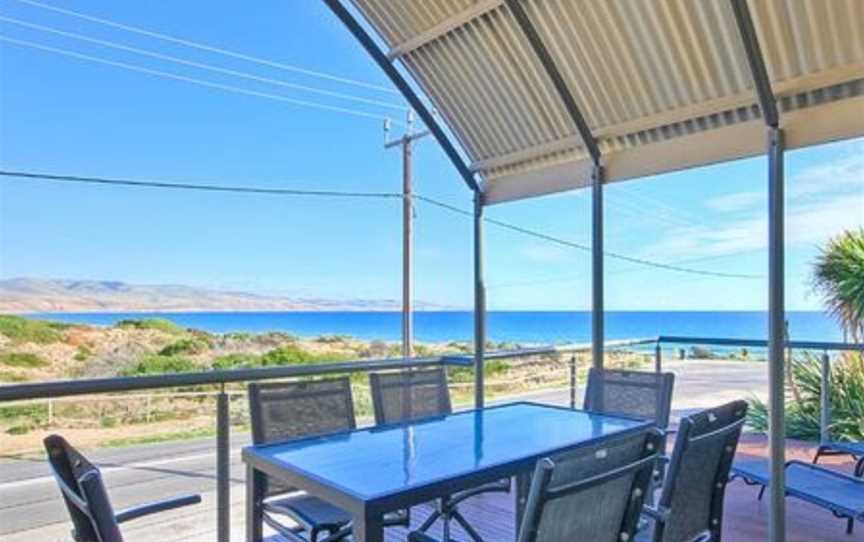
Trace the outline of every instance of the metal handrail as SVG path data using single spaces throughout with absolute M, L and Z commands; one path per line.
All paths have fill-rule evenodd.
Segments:
M 0 386 L 0 403 L 19 400 L 46 398 L 140 390 L 171 388 L 204 385 L 223 385 L 231 383 L 298 377 L 315 376 L 331 374 L 404 369 L 423 366 L 448 365 L 448 361 L 440 356 L 428 358 L 401 358 L 367 361 L 362 361 L 271 367 L 247 369 L 234 369 L 138 376 L 53 381 L 34 383 Z
M 747 339 L 704 337 L 660 336 L 654 341 L 663 344 L 693 344 L 723 346 L 762 347 L 767 348 L 769 341 L 760 339 Z M 803 341 L 791 340 L 785 342 L 785 348 L 816 350 L 847 351 L 855 351 L 864 352 L 864 344 L 860 343 L 829 342 L 819 341 Z

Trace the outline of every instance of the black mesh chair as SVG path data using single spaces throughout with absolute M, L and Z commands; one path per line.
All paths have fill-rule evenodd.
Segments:
M 255 445 L 290 441 L 295 439 L 353 430 L 356 426 L 350 380 L 346 377 L 326 380 L 256 384 L 249 384 L 249 399 L 253 441 Z M 346 538 L 351 531 L 348 527 L 351 517 L 349 513 L 316 497 L 300 493 L 296 489 L 273 478 L 265 478 L 261 505 L 262 521 L 288 540 L 305 542 L 306 538 L 315 542 L 324 534 L 328 541 Z M 387 515 L 386 524 L 408 526 L 408 515 L 404 513 Z M 283 520 L 288 517 L 294 525 L 287 525 Z
M 658 428 L 665 431 L 669 424 L 674 383 L 674 374 L 623 370 L 603 370 L 592 368 L 589 373 L 584 403 L 584 410 L 654 421 Z
M 640 539 L 656 542 L 720 542 L 722 531 L 723 507 L 726 486 L 730 477 L 730 472 L 747 411 L 747 402 L 735 401 L 722 406 L 704 411 L 682 419 L 679 428 L 675 445 L 657 508 L 646 507 L 645 512 L 654 522 Z
M 446 372 L 443 367 L 438 368 L 391 373 L 370 373 L 370 385 L 376 422 L 379 426 L 417 420 L 450 414 L 452 410 Z M 482 542 L 482 538 L 458 510 L 458 504 L 471 497 L 485 493 L 510 491 L 510 479 L 459 492 L 439 501 L 437 507 L 419 528 L 419 532 L 426 532 L 440 518 L 443 524 L 444 542 L 449 542 L 451 521 L 456 521 L 475 542 Z
M 72 538 L 77 542 L 123 542 L 123 537 L 119 527 L 121 523 L 149 515 L 190 505 L 200 503 L 201 499 L 199 495 L 190 495 L 138 506 L 115 514 L 98 468 L 91 463 L 64 439 L 58 435 L 51 435 L 44 440 L 50 468 L 59 487 L 73 524 Z
M 534 472 L 528 501 L 518 534 L 518 542 L 625 541 L 634 539 L 645 497 L 649 488 L 655 463 L 658 457 L 661 435 L 655 428 L 642 431 L 564 453 L 539 461 Z M 432 538 L 422 533 L 416 532 L 409 535 L 409 542 L 435 542 Z

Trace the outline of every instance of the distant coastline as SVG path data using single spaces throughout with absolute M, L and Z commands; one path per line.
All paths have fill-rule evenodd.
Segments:
M 77 324 L 111 326 L 124 319 L 164 318 L 184 327 L 214 333 L 244 332 L 249 333 L 285 332 L 306 338 L 334 335 L 350 336 L 362 340 L 398 341 L 401 333 L 401 313 L 397 311 L 326 311 L 271 311 L 121 312 L 31 313 L 28 317 Z M 606 316 L 606 335 L 609 340 L 652 337 L 667 335 L 698 337 L 722 337 L 746 339 L 765 339 L 767 332 L 766 312 L 758 311 L 607 311 Z M 488 311 L 488 340 L 526 344 L 551 344 L 582 343 L 590 340 L 591 311 Z M 447 310 L 426 310 L 415 313 L 415 335 L 418 341 L 437 343 L 473 340 L 473 313 L 469 311 Z M 843 337 L 838 325 L 822 312 L 793 311 L 788 313 L 791 338 L 799 340 L 840 341 Z
M 266 295 L 241 291 L 221 290 L 182 285 L 145 285 L 106 280 L 90 280 L 14 278 L 0 280 L 0 314 L 77 313 L 120 312 L 128 313 L 255 312 L 315 311 L 392 311 L 401 308 L 401 301 L 392 299 L 346 299 L 342 300 Z M 453 308 L 417 300 L 415 304 L 416 310 L 453 310 Z

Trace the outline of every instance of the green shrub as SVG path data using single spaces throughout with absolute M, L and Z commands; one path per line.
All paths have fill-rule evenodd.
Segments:
M 326 344 L 339 344 L 348 342 L 352 340 L 352 338 L 350 335 L 340 334 L 331 334 L 327 335 L 321 335 L 314 340 L 319 343 Z
M 158 374 L 192 372 L 199 370 L 199 366 L 189 359 L 183 356 L 146 355 L 133 366 L 124 371 L 123 374 L 128 376 Z
M 488 360 L 484 362 L 484 376 L 488 378 L 503 375 L 507 371 L 509 366 L 506 361 L 500 360 Z M 474 378 L 474 371 L 473 367 L 452 367 L 449 371 L 449 375 L 451 380 L 458 383 L 473 382 Z
M 92 350 L 85 345 L 82 345 L 77 348 L 75 355 L 72 357 L 76 361 L 84 361 L 88 359 L 92 354 Z
M 6 430 L 6 433 L 10 435 L 22 435 L 26 434 L 36 428 L 31 425 L 23 424 L 24 425 L 19 425 L 11 427 Z
M 272 366 L 296 364 L 306 364 L 313 363 L 315 356 L 308 352 L 294 345 L 287 345 L 272 350 L 264 354 L 261 358 L 261 364 L 264 366 Z
M 262 363 L 261 357 L 253 354 L 243 353 L 234 353 L 216 357 L 212 363 L 212 368 L 218 370 L 240 368 L 251 368 L 260 367 Z
M 201 354 L 208 350 L 211 346 L 206 341 L 200 338 L 188 338 L 182 339 L 166 346 L 159 351 L 159 355 L 163 356 L 188 355 L 196 355 Z
M 148 318 L 146 319 L 126 319 L 118 321 L 115 327 L 159 331 L 170 334 L 177 335 L 185 333 L 185 329 L 168 320 L 160 318 Z
M 18 316 L 4 315 L 0 315 L 0 334 L 4 335 L 16 343 L 27 343 L 48 344 L 61 341 L 63 338 L 61 331 L 69 326 L 61 324 L 38 320 L 32 320 Z
M 43 358 L 35 354 L 29 353 L 13 352 L 9 353 L 0 354 L 0 364 L 1 364 L 13 367 L 32 368 L 44 367 L 50 364 L 49 362 Z
M 831 422 L 829 433 L 832 439 L 842 441 L 864 441 L 864 358 L 859 354 L 849 354 L 832 363 L 830 383 Z M 793 382 L 800 397 L 800 401 L 790 400 L 786 406 L 786 432 L 788 437 L 817 441 L 820 437 L 820 417 L 821 371 L 820 358 L 808 353 L 793 360 L 791 367 Z M 752 399 L 748 415 L 750 426 L 759 431 L 768 431 L 768 406 L 758 399 Z

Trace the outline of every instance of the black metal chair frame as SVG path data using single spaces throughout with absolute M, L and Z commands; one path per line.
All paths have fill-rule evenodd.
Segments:
M 710 502 L 709 524 L 705 526 L 705 531 L 692 542 L 720 542 L 722 535 L 723 510 L 726 486 L 731 479 L 730 473 L 741 432 L 746 421 L 747 403 L 742 400 L 733 402 L 686 417 L 681 420 L 677 434 L 675 446 L 671 457 L 658 504 L 656 508 L 645 506 L 644 513 L 654 520 L 653 542 L 662 542 L 667 525 L 674 519 L 672 507 L 675 492 L 680 490 L 679 484 L 686 484 L 691 481 L 681 478 L 681 470 L 685 458 L 694 444 L 709 439 L 719 439 L 723 448 L 711 484 L 712 492 Z M 705 417 L 710 425 L 713 420 L 719 420 L 723 425 L 705 432 L 690 436 L 697 428 L 697 419 L 700 415 Z
M 267 392 L 282 393 L 287 401 L 311 396 L 342 395 L 346 416 L 344 430 L 348 431 L 356 429 L 356 423 L 350 379 L 345 377 L 320 380 L 265 383 L 254 383 L 249 385 L 250 416 L 252 420 L 253 443 L 260 444 L 274 442 L 266 433 L 266 423 L 262 411 L 264 404 L 262 395 Z M 333 542 L 346 539 L 350 534 L 350 520 L 331 522 L 324 522 L 308 519 L 291 507 L 291 502 L 285 502 L 285 493 L 290 492 L 293 488 L 281 487 L 272 488 L 265 482 L 268 487 L 264 493 L 264 499 L 261 503 L 263 522 L 285 538 L 293 542 L 307 542 L 300 533 L 307 532 L 311 542 Z M 387 526 L 408 526 L 410 522 L 408 511 L 388 515 L 386 522 Z M 316 384 L 333 385 L 336 389 L 332 391 L 304 391 L 304 388 Z M 294 528 L 286 526 L 274 516 L 286 516 L 298 525 Z M 311 436 L 315 433 L 309 432 L 302 435 L 285 435 L 284 441 Z
M 544 458 L 538 461 L 532 475 L 523 476 L 532 480 L 527 504 L 517 526 L 517 542 L 537 542 L 545 507 L 559 500 L 617 480 L 626 476 L 633 476 L 630 486 L 622 498 L 626 500 L 621 519 L 621 524 L 616 526 L 617 540 L 632 540 L 636 533 L 643 504 L 649 490 L 655 464 L 659 457 L 662 432 L 654 428 L 648 428 L 641 431 L 638 435 L 644 435 L 638 459 L 596 474 L 590 475 L 578 480 L 563 483 L 553 488 L 553 479 L 557 466 L 556 461 L 563 463 L 570 457 L 577 456 L 586 457 L 586 454 L 595 454 L 613 443 L 609 442 L 585 448 L 578 448 L 554 457 Z M 408 542 L 439 542 L 421 531 L 413 531 L 408 538 Z M 578 510 L 578 514 L 590 514 L 591 510 Z M 624 439 L 632 439 L 637 435 L 629 435 Z
M 43 440 L 48 455 L 50 468 L 62 494 L 73 524 L 72 537 L 78 542 L 122 542 L 123 538 L 119 528 L 119 524 L 146 516 L 191 505 L 201 503 L 201 495 L 188 495 L 137 506 L 114 514 L 99 469 L 85 458 L 62 437 L 58 435 L 52 435 Z
M 447 381 L 446 369 L 442 367 L 422 370 L 413 370 L 396 373 L 370 373 L 369 378 L 376 424 L 386 425 L 399 421 L 422 419 L 414 417 L 410 402 L 410 395 L 404 392 L 412 386 L 414 382 L 421 380 L 423 384 L 434 384 L 438 389 L 438 408 L 435 415 L 446 415 L 452 413 L 452 408 Z M 461 492 L 437 501 L 435 510 L 427 517 L 418 529 L 418 532 L 427 532 L 440 518 L 442 522 L 443 534 L 443 542 L 450 542 L 450 526 L 452 521 L 456 521 L 475 542 L 483 542 L 482 538 L 458 510 L 458 505 L 467 499 L 483 494 L 496 492 L 507 493 L 511 490 L 510 478 Z M 404 413 L 412 413 L 404 420 L 396 420 L 388 417 L 385 410 L 384 392 L 387 387 L 398 388 L 403 391 Z M 396 384 L 387 384 L 382 380 L 395 374 L 404 379 Z
M 855 477 L 864 477 L 864 443 L 856 443 L 848 444 L 840 442 L 823 443 L 819 446 L 813 460 L 813 464 L 818 464 L 821 457 L 832 456 L 851 456 L 856 463 L 853 471 Z

